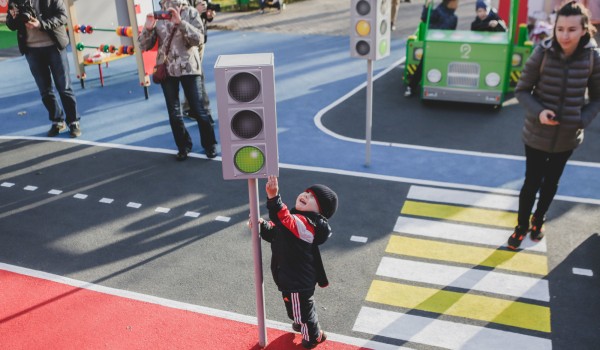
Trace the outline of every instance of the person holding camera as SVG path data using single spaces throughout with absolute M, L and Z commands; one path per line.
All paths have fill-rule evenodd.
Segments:
M 194 6 L 201 15 L 204 31 L 204 44 L 199 48 L 200 62 L 202 66 L 204 51 L 208 36 L 207 29 L 207 23 L 212 21 L 216 16 L 216 12 L 220 11 L 220 4 L 213 4 L 208 1 L 200 0 L 190 0 L 192 6 Z M 206 91 L 204 73 L 201 76 L 201 97 L 205 108 L 212 124 L 214 125 L 214 121 L 211 114 L 209 97 Z M 184 116 L 194 119 L 190 115 L 190 108 L 187 99 L 184 99 L 183 105 L 182 107 Z
M 199 49 L 204 45 L 205 31 L 200 15 L 194 7 L 189 6 L 187 0 L 161 0 L 161 6 L 163 10 L 157 18 L 152 14 L 147 15 L 145 24 L 139 39 L 141 50 L 151 50 L 158 40 L 158 49 L 157 62 L 165 62 L 168 75 L 161 85 L 165 99 L 171 127 L 175 142 L 178 149 L 176 160 L 185 160 L 192 148 L 191 138 L 184 124 L 179 97 L 180 84 L 191 108 L 190 114 L 197 120 L 200 133 L 201 144 L 208 158 L 216 158 L 216 137 L 210 118 L 200 96 L 202 87 L 201 81 L 202 71 Z
M 517 250 L 528 231 L 532 241 L 540 241 L 544 236 L 544 224 L 547 212 L 557 191 L 560 179 L 567 162 L 574 150 L 584 141 L 584 131 L 600 111 L 600 54 L 594 39 L 595 29 L 591 24 L 589 13 L 585 7 L 575 1 L 571 1 L 559 8 L 554 26 L 554 36 L 538 44 L 529 58 L 515 89 L 515 96 L 526 112 L 522 135 L 522 139 L 525 145 L 525 179 L 520 192 L 517 225 L 508 240 L 508 249 Z M 532 211 L 538 191 L 539 197 L 536 208 L 532 216 Z M 587 89 L 589 101 L 585 102 Z
M 63 0 L 9 0 L 8 5 L 9 10 L 6 19 L 6 24 L 9 29 L 16 32 L 20 53 L 25 56 L 41 96 L 43 104 L 48 111 L 52 126 L 46 135 L 53 137 L 69 127 L 71 137 L 78 137 L 82 134 L 79 124 L 80 117 L 77 110 L 77 104 L 70 77 L 66 48 L 69 42 L 66 30 L 67 14 Z M 62 109 L 58 102 L 54 92 L 53 81 L 62 102 Z

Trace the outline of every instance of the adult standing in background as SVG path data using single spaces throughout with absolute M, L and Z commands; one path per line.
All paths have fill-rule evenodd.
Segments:
M 191 0 L 191 5 L 195 7 L 200 14 L 203 25 L 204 33 L 204 40 L 203 45 L 199 48 L 200 64 L 202 65 L 205 47 L 208 39 L 207 23 L 212 22 L 216 16 L 215 10 L 209 8 L 209 1 L 199 0 Z M 205 88 L 205 76 L 203 71 L 201 78 L 201 97 L 203 104 L 213 126 L 214 122 L 210 108 L 210 100 Z M 185 116 L 194 119 L 189 115 L 190 109 L 188 101 L 185 98 L 183 105 L 183 112 Z
M 596 32 L 589 19 L 589 13 L 583 5 L 571 0 L 557 11 L 553 37 L 540 42 L 528 60 L 515 90 L 515 94 L 519 102 L 526 110 L 525 122 L 522 131 L 522 139 L 525 145 L 526 166 L 525 180 L 520 192 L 519 200 L 518 223 L 508 240 L 508 248 L 516 250 L 530 230 L 532 241 L 540 241 L 544 236 L 543 227 L 548 209 L 557 191 L 560 178 L 568 160 L 576 147 L 582 143 L 585 129 L 600 111 L 600 54 L 593 36 Z M 532 210 L 539 190 L 539 200 L 532 216 Z M 590 101 L 586 103 L 586 90 Z
M 169 12 L 171 17 L 167 20 L 156 20 L 151 12 L 147 16 L 144 28 L 139 38 L 141 50 L 151 50 L 158 40 L 158 49 L 157 62 L 166 61 L 168 76 L 161 84 L 168 112 L 170 124 L 175 142 L 178 149 L 176 160 L 185 160 L 192 148 L 192 141 L 183 121 L 179 95 L 179 87 L 181 86 L 190 105 L 191 115 L 197 120 L 200 133 L 201 144 L 208 158 L 216 158 L 216 138 L 212 124 L 200 97 L 202 68 L 199 53 L 199 47 L 204 45 L 204 29 L 199 12 L 193 7 L 189 6 L 187 0 L 161 0 L 162 9 Z M 167 54 L 167 43 L 171 44 Z
M 392 0 L 391 15 L 391 30 L 393 31 L 397 30 L 395 25 L 397 18 L 398 11 L 400 2 L 405 2 L 410 4 L 411 0 Z
M 66 48 L 69 42 L 66 30 L 67 16 L 66 10 L 63 0 L 31 0 L 31 6 L 17 6 L 16 1 L 10 0 L 8 4 L 9 11 L 6 20 L 6 24 L 9 29 L 16 32 L 20 53 L 25 56 L 41 96 L 43 103 L 49 114 L 49 118 L 52 124 L 46 136 L 55 137 L 69 126 L 71 137 L 78 137 L 82 134 L 79 123 L 80 117 L 77 110 L 77 104 L 70 77 Z M 53 81 L 62 102 L 62 109 L 59 104 L 54 93 Z

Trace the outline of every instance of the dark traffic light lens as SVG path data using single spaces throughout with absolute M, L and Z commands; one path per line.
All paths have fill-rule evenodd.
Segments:
M 244 146 L 237 151 L 234 156 L 234 163 L 236 167 L 240 172 L 248 174 L 255 173 L 262 169 L 265 164 L 265 156 L 263 152 L 258 148 L 253 146 Z
M 260 87 L 260 82 L 257 77 L 250 73 L 242 72 L 235 75 L 229 80 L 228 87 L 228 91 L 230 96 L 235 100 L 239 102 L 247 103 L 252 101 L 256 99 L 259 95 L 261 86 Z
M 356 43 L 356 52 L 361 55 L 366 55 L 369 53 L 370 49 L 370 45 L 365 41 L 361 40 Z
M 249 110 L 242 110 L 234 115 L 231 121 L 231 129 L 234 134 L 238 137 L 242 139 L 250 139 L 255 137 L 259 135 L 263 128 L 263 123 L 262 119 L 256 112 Z
M 365 0 L 359 0 L 356 5 L 356 12 L 363 16 L 367 15 L 371 10 L 371 7 L 369 3 Z

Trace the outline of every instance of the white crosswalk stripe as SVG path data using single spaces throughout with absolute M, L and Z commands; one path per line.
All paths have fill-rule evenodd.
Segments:
M 472 350 L 509 349 L 523 349 L 548 350 L 552 349 L 551 341 L 547 339 L 477 326 L 407 314 L 402 312 L 395 312 L 367 307 L 362 307 L 352 330 L 376 335 L 450 349 Z
M 506 259 L 514 259 L 529 254 L 544 264 L 546 259 L 543 255 L 547 252 L 546 240 L 536 243 L 528 239 L 524 240 L 521 246 L 523 253 L 511 253 L 505 249 L 510 230 L 496 222 L 475 221 L 461 213 L 480 213 L 477 209 L 492 210 L 492 219 L 502 217 L 501 213 L 513 213 L 518 207 L 518 197 L 504 195 L 418 186 L 411 186 L 406 199 L 413 204 L 409 216 L 405 214 L 399 216 L 394 227 L 392 239 L 404 236 L 402 249 L 386 248 L 386 253 L 395 255 L 382 257 L 376 275 L 388 282 L 373 282 L 367 298 L 370 304 L 361 308 L 353 327 L 354 331 L 437 347 L 452 349 L 484 349 L 489 350 L 513 348 L 543 350 L 552 349 L 552 343 L 549 338 L 530 332 L 535 329 L 544 332 L 550 332 L 549 309 L 550 294 L 547 280 L 543 276 L 527 276 L 517 269 L 493 270 L 494 262 L 501 263 Z M 467 253 L 484 246 L 492 254 L 481 259 L 493 259 L 488 262 L 469 264 L 476 256 L 469 259 L 458 256 L 458 260 L 436 260 L 429 258 L 428 245 L 435 249 L 458 249 Z M 481 324 L 487 316 L 477 304 L 477 295 L 484 296 L 498 307 L 512 309 L 507 311 L 521 320 L 514 320 L 510 318 L 500 320 L 492 313 L 489 322 L 509 325 L 508 330 L 501 330 Z M 411 294 L 396 294 L 401 292 L 426 290 L 408 286 L 415 285 L 424 286 L 433 296 L 411 303 Z M 519 327 L 528 327 L 527 320 L 532 319 L 527 310 L 544 315 L 542 321 L 547 327 L 524 329 Z M 429 317 L 408 313 L 406 308 L 438 313 L 444 317 Z M 447 216 L 443 211 L 460 212 L 463 216 Z M 385 310 L 377 307 L 381 303 L 387 306 Z M 439 203 L 437 207 L 427 203 Z M 446 314 L 451 309 L 454 313 Z

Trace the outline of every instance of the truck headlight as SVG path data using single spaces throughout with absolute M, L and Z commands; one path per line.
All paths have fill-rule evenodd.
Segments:
M 441 71 L 437 69 L 432 69 L 427 72 L 427 78 L 429 82 L 434 83 L 438 83 L 441 81 L 442 75 Z
M 423 53 L 423 48 L 416 48 L 413 52 L 413 59 L 420 61 L 422 59 Z
M 522 62 L 522 55 L 516 53 L 512 55 L 512 66 L 515 67 L 520 66 Z
M 485 78 L 486 85 L 491 86 L 489 87 L 494 87 L 498 86 L 500 82 L 500 78 L 499 74 L 493 72 L 488 74 L 487 74 Z

